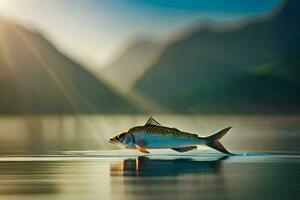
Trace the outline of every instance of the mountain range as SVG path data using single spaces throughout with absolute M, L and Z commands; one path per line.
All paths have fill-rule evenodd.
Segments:
M 300 113 L 300 81 L 299 77 L 300 57 L 300 3 L 296 0 L 284 1 L 282 6 L 270 14 L 252 19 L 236 25 L 226 26 L 215 23 L 202 23 L 193 32 L 189 31 L 165 47 L 158 58 L 134 84 L 132 91 L 142 95 L 146 99 L 150 99 L 174 112 L 213 113 Z
M 121 51 L 114 61 L 101 70 L 101 75 L 97 78 L 81 64 L 75 61 L 62 52 L 40 32 L 2 18 L 0 20 L 0 113 L 114 113 L 134 113 L 144 111 L 153 112 L 206 113 L 300 113 L 300 11 L 300 3 L 296 0 L 289 0 L 269 14 L 233 24 L 224 25 L 216 22 L 204 22 L 194 25 L 193 29 L 188 29 L 182 34 L 164 43 L 144 37 L 140 37 L 134 40 Z

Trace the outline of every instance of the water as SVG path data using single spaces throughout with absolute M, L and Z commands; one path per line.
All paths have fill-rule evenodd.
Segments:
M 145 156 L 133 150 L 115 150 L 105 141 L 113 132 L 120 131 L 130 126 L 145 123 L 147 116 L 126 116 L 67 116 L 63 117 L 53 116 L 12 116 L 0 118 L 0 199 L 26 199 L 64 199 L 68 200 L 97 199 L 109 200 L 172 199 L 300 199 L 300 117 L 294 116 L 157 116 L 157 120 L 164 124 L 192 132 L 198 132 L 207 135 L 217 130 L 230 125 L 234 127 L 222 141 L 227 148 L 235 152 L 238 156 L 229 157 L 208 149 L 202 149 L 182 154 L 169 150 L 152 150 L 150 155 Z
M 93 199 L 113 199 L 117 200 L 128 199 L 247 199 L 299 199 L 300 171 L 300 156 L 287 154 L 254 154 L 232 157 L 228 157 L 221 154 L 195 151 L 184 155 L 160 152 L 148 157 L 139 156 L 133 152 L 113 151 L 99 152 L 64 152 L 54 155 L 34 156 L 2 157 L 0 164 L 0 199 L 31 199 L 68 199 L 72 200 Z

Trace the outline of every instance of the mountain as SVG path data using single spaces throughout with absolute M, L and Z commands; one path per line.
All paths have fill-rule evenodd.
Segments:
M 131 39 L 129 44 L 116 58 L 113 62 L 104 67 L 104 68 L 101 72 L 106 79 L 117 87 L 123 90 L 129 90 L 134 82 L 147 70 L 151 63 L 155 58 L 159 51 L 161 45 L 148 38 L 138 38 L 132 41 Z
M 40 33 L 21 26 L 5 19 L 0 19 L 0 96 L 0 113 L 82 113 L 105 112 L 135 112 L 136 108 L 102 82 L 97 79 L 80 65 L 62 53 L 49 41 Z
M 239 25 L 229 26 L 208 23 L 202 25 L 192 33 L 188 33 L 166 47 L 158 59 L 143 76 L 136 81 L 133 91 L 142 95 L 174 111 L 183 112 L 218 112 L 222 113 L 235 112 L 267 113 L 282 112 L 300 112 L 299 84 L 289 81 L 287 77 L 276 76 L 272 73 L 260 75 L 251 72 L 258 66 L 271 65 L 287 76 L 293 75 L 293 70 L 299 66 L 300 44 L 300 3 L 296 0 L 285 1 L 281 8 L 268 15 L 245 22 Z
M 224 82 L 221 84 L 214 84 L 210 87 L 205 86 L 199 86 L 193 90 L 189 90 L 185 93 L 182 92 L 180 97 L 174 98 L 172 102 L 169 103 L 170 109 L 181 112 L 185 111 L 192 112 L 196 112 L 200 111 L 204 113 L 263 113 L 267 114 L 272 113 L 300 113 L 300 78 L 299 74 L 300 70 L 300 54 L 296 56 L 290 56 L 281 60 L 271 62 L 255 66 L 246 71 L 242 71 L 234 76 L 232 76 L 230 81 Z

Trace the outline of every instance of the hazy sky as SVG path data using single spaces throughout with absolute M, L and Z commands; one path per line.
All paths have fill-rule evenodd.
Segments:
M 159 39 L 166 39 L 171 36 L 173 32 L 179 31 L 193 23 L 201 19 L 230 20 L 234 20 L 251 15 L 259 15 L 267 12 L 271 10 L 283 0 L 173 0 L 0 0 L 0 15 L 6 16 L 22 23 L 36 27 L 40 30 L 62 50 L 73 57 L 85 64 L 94 67 L 100 67 L 111 59 L 128 38 L 132 38 L 139 35 L 145 35 Z

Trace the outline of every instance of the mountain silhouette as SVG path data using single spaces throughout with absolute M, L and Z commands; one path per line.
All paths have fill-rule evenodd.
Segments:
M 113 84 L 117 87 L 123 90 L 129 90 L 134 82 L 147 70 L 150 65 L 150 63 L 154 60 L 156 55 L 157 55 L 161 45 L 148 38 L 138 38 L 129 41 L 129 45 L 124 48 L 113 62 L 104 67 L 104 68 L 101 72 L 107 80 Z
M 146 73 L 137 80 L 134 86 L 134 91 L 168 108 L 173 111 L 182 112 L 207 112 L 211 113 L 220 112 L 250 112 L 261 113 L 300 112 L 300 86 L 294 71 L 299 68 L 300 42 L 300 2 L 294 0 L 284 2 L 282 6 L 270 14 L 250 20 L 240 24 L 231 26 L 221 26 L 215 23 L 204 23 L 192 32 L 188 32 L 180 38 L 168 45 L 161 53 L 159 58 L 149 69 Z M 258 73 L 261 69 L 263 73 Z
M 0 109 L 0 113 L 82 113 L 105 112 L 135 112 L 136 108 L 102 82 L 97 79 L 80 65 L 62 53 L 38 31 L 30 30 L 6 19 L 0 19 Z

